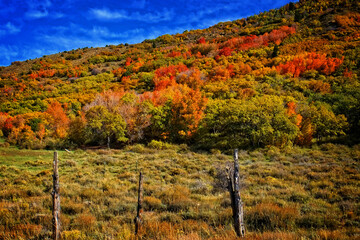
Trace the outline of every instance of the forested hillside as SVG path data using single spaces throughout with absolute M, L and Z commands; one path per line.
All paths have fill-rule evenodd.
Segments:
M 265 240 L 347 240 L 360 239 L 360 81 L 360 0 L 302 0 L 284 7 L 232 22 L 224 22 L 203 30 L 193 30 L 173 35 L 166 35 L 137 44 L 122 44 L 103 47 L 78 49 L 0 67 L 0 240 L 27 239 L 52 239 L 53 148 L 58 150 L 61 205 L 60 217 L 62 240 L 107 239 L 226 240 L 238 239 L 233 226 L 232 198 L 229 193 L 229 173 L 234 165 L 232 157 L 226 154 L 239 147 L 240 190 L 243 203 L 246 239 Z M 134 219 L 138 202 L 139 171 L 143 174 L 143 220 L 141 230 L 135 235 Z
M 360 73 L 360 2 L 355 0 L 320 0 L 291 3 L 281 8 L 231 22 L 224 22 L 203 30 L 193 30 L 174 35 L 166 35 L 134 45 L 124 44 L 107 46 L 102 48 L 85 48 L 60 53 L 22 62 L 14 62 L 8 67 L 0 68 L 0 133 L 9 144 L 31 149 L 107 145 L 113 148 L 136 143 L 147 143 L 152 140 L 175 143 L 185 143 L 200 149 L 211 149 L 254 148 L 268 146 L 283 147 L 287 145 L 309 145 L 317 141 L 334 141 L 350 143 L 358 139 L 360 126 L 360 89 L 358 77 Z

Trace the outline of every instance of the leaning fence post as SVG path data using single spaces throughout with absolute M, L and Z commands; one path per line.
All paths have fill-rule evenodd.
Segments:
M 140 172 L 139 176 L 139 180 L 138 197 L 137 215 L 134 220 L 135 222 L 135 235 L 136 235 L 140 232 L 142 223 L 143 221 L 142 216 L 143 208 L 142 210 L 143 194 L 143 186 L 142 188 L 143 176 L 141 172 Z
M 228 175 L 228 187 L 230 194 L 233 216 L 234 226 L 236 234 L 240 237 L 244 237 L 245 235 L 244 215 L 243 210 L 243 202 L 241 201 L 240 192 L 240 181 L 239 172 L 238 153 L 238 149 L 234 149 L 234 163 L 233 176 L 229 170 Z
M 60 229 L 61 224 L 60 219 L 60 203 L 59 184 L 58 163 L 58 153 L 54 151 L 53 168 L 53 189 L 52 193 L 53 207 L 53 217 L 52 221 L 53 225 L 53 240 L 59 240 L 61 236 Z

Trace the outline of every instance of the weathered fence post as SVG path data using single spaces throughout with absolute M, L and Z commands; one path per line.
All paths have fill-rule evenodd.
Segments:
M 142 223 L 143 221 L 142 216 L 143 208 L 142 210 L 143 194 L 143 188 L 142 184 L 143 180 L 143 176 L 141 172 L 140 172 L 139 176 L 139 180 L 138 197 L 137 215 L 134 220 L 135 222 L 135 235 L 136 235 L 140 232 Z
M 58 153 L 54 151 L 53 168 L 53 189 L 52 193 L 53 207 L 53 217 L 52 221 L 53 225 L 53 240 L 59 240 L 61 236 L 60 228 L 61 224 L 60 219 L 60 205 L 59 184 L 58 163 Z
M 239 187 L 240 181 L 239 172 L 238 153 L 238 149 L 234 149 L 234 163 L 233 176 L 229 170 L 228 174 L 228 187 L 230 194 L 232 208 L 233 214 L 234 226 L 236 234 L 240 237 L 244 237 L 245 235 L 244 215 L 243 212 L 243 204 L 241 200 L 240 193 L 240 185 Z

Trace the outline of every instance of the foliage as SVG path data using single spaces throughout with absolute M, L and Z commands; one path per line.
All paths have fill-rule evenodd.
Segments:
M 0 68 L 0 134 L 11 144 L 29 148 L 45 148 L 99 145 L 111 142 L 113 147 L 120 147 L 124 144 L 145 144 L 154 140 L 172 143 L 197 143 L 197 147 L 209 149 L 224 149 L 236 147 L 253 148 L 271 145 L 281 147 L 291 144 L 310 145 L 320 141 L 348 141 L 353 144 L 360 140 L 359 87 L 360 65 L 359 18 L 360 6 L 355 0 L 311 1 L 307 0 L 289 4 L 281 8 L 234 21 L 220 23 L 207 29 L 187 31 L 180 34 L 166 35 L 137 44 L 78 49 L 23 62 L 14 62 L 11 66 Z M 118 129 L 113 129 L 109 120 L 101 119 L 99 113 L 119 120 Z
M 298 131 L 297 125 L 293 123 L 286 113 L 284 100 L 278 97 L 255 97 L 251 101 L 235 100 L 216 100 L 210 103 L 207 109 L 206 116 L 203 121 L 202 130 L 199 142 L 208 148 L 217 148 L 230 149 L 238 146 L 245 147 L 257 147 L 269 145 L 282 146 L 294 140 Z
M 126 125 L 124 120 L 120 114 L 109 112 L 105 107 L 101 106 L 94 106 L 89 109 L 86 113 L 86 117 L 88 120 L 85 129 L 88 135 L 89 141 L 93 143 L 103 144 L 107 141 L 109 147 L 111 139 L 115 139 L 115 141 L 122 142 L 126 141 L 125 133 L 125 129 Z

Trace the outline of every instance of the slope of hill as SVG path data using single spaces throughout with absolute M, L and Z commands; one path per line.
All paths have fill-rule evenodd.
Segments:
M 8 143 L 30 148 L 95 145 L 121 146 L 125 144 L 146 143 L 153 139 L 176 143 L 187 143 L 202 149 L 230 149 L 236 147 L 253 148 L 271 145 L 281 147 L 291 144 L 309 145 L 314 142 L 331 140 L 350 141 L 359 137 L 360 121 L 360 91 L 358 78 L 360 69 L 359 2 L 354 0 L 330 0 L 291 3 L 279 9 L 231 22 L 224 22 L 204 30 L 194 30 L 174 35 L 166 35 L 137 44 L 78 49 L 23 62 L 16 62 L 0 70 L 0 125 L 1 133 Z
M 51 171 L 52 151 L 19 149 L 9 144 L 32 149 L 73 147 L 74 152 L 59 151 L 60 167 L 62 237 L 66 239 L 237 239 L 232 226 L 231 202 L 226 185 L 226 167 L 231 164 L 231 157 L 223 154 L 236 147 L 249 150 L 240 152 L 241 194 L 245 207 L 246 239 L 336 239 L 360 239 L 360 207 L 359 172 L 360 145 L 346 146 L 333 143 L 353 144 L 358 142 L 360 125 L 360 33 L 360 2 L 353 0 L 316 0 L 289 4 L 281 8 L 236 21 L 221 23 L 207 29 L 187 31 L 181 34 L 163 36 L 137 44 L 78 49 L 13 64 L 0 70 L 0 239 L 51 239 Z M 134 219 L 136 211 L 138 171 L 144 174 L 144 228 L 138 237 L 134 236 Z M 107 145 L 114 149 L 88 150 Z M 207 151 L 192 152 L 189 147 Z

